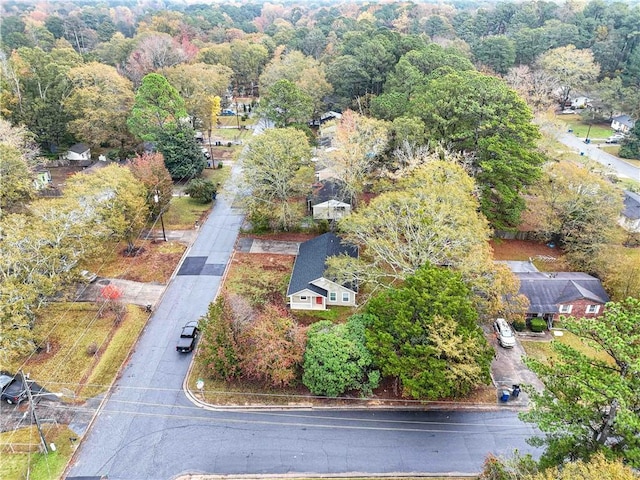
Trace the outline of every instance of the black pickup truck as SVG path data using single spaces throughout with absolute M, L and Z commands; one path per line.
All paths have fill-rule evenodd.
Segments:
M 197 326 L 197 322 L 193 321 L 187 323 L 182 329 L 180 337 L 176 346 L 176 349 L 178 352 L 185 353 L 191 352 L 194 348 L 199 334 L 199 330 Z

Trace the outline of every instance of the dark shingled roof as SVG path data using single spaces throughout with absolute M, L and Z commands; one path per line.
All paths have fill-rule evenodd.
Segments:
M 339 181 L 329 180 L 325 180 L 312 185 L 313 190 L 312 194 L 308 197 L 311 207 L 329 200 L 334 199 L 341 201 L 345 201 L 344 196 L 343 184 Z
M 640 195 L 630 191 L 625 191 L 623 216 L 631 220 L 636 220 L 640 218 Z
M 515 272 L 520 281 L 520 293 L 525 295 L 530 301 L 529 313 L 558 313 L 558 304 L 566 304 L 579 299 L 586 299 L 603 304 L 609 301 L 608 296 L 598 279 L 587 274 L 575 272 L 560 272 L 556 273 L 542 272 Z
M 635 121 L 628 115 L 624 114 L 612 118 L 612 120 L 622 124 L 628 127 L 629 128 L 633 128 L 635 124 Z
M 302 243 L 299 247 L 298 254 L 295 261 L 287 293 L 287 296 L 294 294 L 306 288 L 325 296 L 327 295 L 327 291 L 309 283 L 323 277 L 326 266 L 326 259 L 330 257 L 345 254 L 357 258 L 358 254 L 357 247 L 342 243 L 339 237 L 332 233 L 327 233 Z
M 89 150 L 89 148 L 86 144 L 80 143 L 70 146 L 69 151 L 72 152 L 81 154 Z

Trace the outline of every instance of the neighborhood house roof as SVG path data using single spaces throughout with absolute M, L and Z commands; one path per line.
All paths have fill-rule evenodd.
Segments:
M 615 121 L 632 129 L 635 123 L 635 122 L 629 115 L 623 114 L 625 115 L 620 115 L 612 118 L 612 121 Z
M 351 206 L 347 203 L 346 203 L 333 199 L 314 205 L 314 207 L 325 207 L 330 209 L 333 208 L 347 208 Z
M 520 280 L 520 293 L 525 295 L 530 301 L 529 313 L 558 313 L 558 304 L 569 304 L 575 300 L 586 299 L 605 305 L 610 299 L 598 279 L 587 274 L 575 272 L 560 272 L 556 273 L 540 272 L 520 272 L 516 273 Z
M 625 191 L 623 216 L 631 220 L 635 220 L 640 219 L 640 195 L 630 191 Z
M 80 154 L 84 153 L 89 150 L 89 148 L 86 144 L 80 143 L 70 146 L 69 151 L 71 152 Z
M 358 254 L 357 247 L 342 243 L 340 238 L 332 233 L 326 233 L 301 244 L 295 261 L 293 270 L 287 293 L 287 297 L 303 290 L 308 289 L 318 294 L 326 296 L 328 291 L 310 283 L 323 277 L 326 266 L 326 260 L 330 257 L 344 254 L 357 258 Z
M 333 199 L 342 200 L 343 192 L 342 184 L 338 181 L 325 180 L 316 183 L 312 187 L 314 192 L 309 196 L 310 205 L 313 206 Z

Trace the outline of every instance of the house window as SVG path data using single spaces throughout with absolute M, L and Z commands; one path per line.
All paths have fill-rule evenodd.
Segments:
M 591 314 L 595 314 L 599 312 L 600 305 L 588 305 L 586 309 L 586 313 Z
M 329 300 L 332 302 L 336 302 L 337 300 L 337 293 L 335 292 L 330 292 L 329 296 Z
M 572 305 L 560 305 L 559 310 L 560 313 L 567 313 L 567 314 L 571 313 L 572 309 Z
M 308 299 L 308 297 L 306 296 L 300 296 L 300 300 L 303 301 L 307 301 Z
M 350 296 L 348 292 L 343 292 L 342 295 L 342 302 L 349 302 L 350 300 Z

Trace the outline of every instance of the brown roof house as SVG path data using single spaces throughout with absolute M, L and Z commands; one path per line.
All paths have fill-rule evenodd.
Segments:
M 517 271 L 513 273 L 520 279 L 520 293 L 526 296 L 530 302 L 527 318 L 540 317 L 544 318 L 550 328 L 561 315 L 582 318 L 597 317 L 603 313 L 604 305 L 610 300 L 601 283 L 598 279 L 585 273 L 575 272 L 547 272 Z
M 290 309 L 295 310 L 326 310 L 328 305 L 351 306 L 356 306 L 356 286 L 349 284 L 340 284 L 330 279 L 325 277 L 326 263 L 327 259 L 333 256 L 346 255 L 357 258 L 358 254 L 357 247 L 343 243 L 339 237 L 332 233 L 326 233 L 320 236 L 307 241 L 300 244 L 298 254 L 295 261 L 287 293 Z

